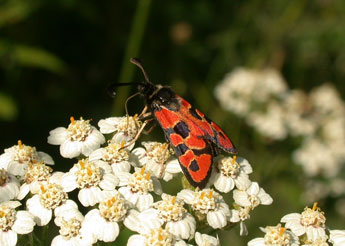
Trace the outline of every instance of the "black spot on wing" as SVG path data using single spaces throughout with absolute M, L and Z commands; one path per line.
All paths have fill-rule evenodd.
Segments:
M 190 108 L 189 111 L 190 114 L 194 117 L 200 120 L 202 120 L 202 117 L 196 112 L 195 108 Z
M 194 172 L 198 171 L 200 168 L 197 162 L 195 161 L 197 160 L 193 160 L 189 166 L 189 169 Z
M 179 145 L 175 147 L 174 145 L 173 147 L 177 156 L 183 155 L 188 149 L 188 147 L 184 144 L 179 144 Z
M 182 121 L 178 122 L 174 127 L 173 130 L 183 138 L 184 138 L 188 137 L 190 132 L 187 125 Z

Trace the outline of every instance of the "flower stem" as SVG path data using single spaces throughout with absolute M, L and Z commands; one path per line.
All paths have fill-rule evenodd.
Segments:
M 119 82 L 129 82 L 133 79 L 135 66 L 129 63 L 129 59 L 138 55 L 141 43 L 143 38 L 146 25 L 150 8 L 151 0 L 138 0 L 138 2 L 132 25 L 128 42 L 125 52 L 119 79 Z M 119 87 L 114 102 L 112 112 L 119 115 L 124 112 L 124 107 L 123 107 L 125 99 L 127 98 L 129 93 L 130 87 Z

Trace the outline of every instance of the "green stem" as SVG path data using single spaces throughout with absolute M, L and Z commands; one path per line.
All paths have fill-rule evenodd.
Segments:
M 151 0 L 138 0 L 138 3 L 134 17 L 127 46 L 125 52 L 119 79 L 119 82 L 129 82 L 133 79 L 135 66 L 129 63 L 129 59 L 138 55 L 140 47 L 144 34 L 148 17 L 149 10 L 150 8 Z M 127 97 L 129 93 L 130 87 L 119 87 L 116 95 L 112 109 L 113 114 L 119 115 L 124 113 L 124 102 Z

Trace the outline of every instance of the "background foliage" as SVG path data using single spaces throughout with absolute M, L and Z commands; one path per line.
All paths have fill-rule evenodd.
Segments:
M 249 236 L 240 239 L 237 227 L 230 233 L 222 233 L 221 238 L 229 238 L 233 245 L 242 245 L 260 233 L 258 227 L 277 224 L 280 217 L 288 213 L 301 211 L 307 205 L 302 195 L 304 191 L 306 178 L 299 167 L 291 161 L 293 146 L 291 139 L 271 143 L 259 135 L 242 120 L 221 109 L 213 94 L 214 88 L 226 73 L 239 66 L 258 68 L 267 66 L 274 67 L 281 71 L 291 89 L 303 89 L 307 92 L 314 87 L 328 81 L 332 82 L 344 99 L 345 89 L 345 28 L 345 2 L 340 0 L 290 0 L 264 1 L 260 0 L 244 1 L 196 1 L 168 0 L 164 1 L 142 0 L 134 1 L 22 0 L 0 0 L 0 125 L 2 130 L 0 149 L 9 148 L 20 139 L 25 143 L 52 155 L 60 170 L 68 170 L 70 164 L 61 158 L 56 147 L 47 145 L 48 132 L 58 126 L 67 126 L 70 116 L 92 118 L 94 122 L 112 115 L 124 115 L 124 100 L 136 91 L 136 86 L 118 89 L 116 99 L 110 98 L 105 91 L 110 82 L 123 82 L 142 80 L 141 76 L 128 59 L 134 55 L 143 59 L 152 81 L 171 86 L 181 95 L 219 124 L 231 137 L 240 151 L 240 155 L 248 159 L 254 168 L 254 178 L 274 199 L 273 205 L 257 209 L 248 224 Z M 329 227 L 345 229 L 344 216 L 334 211 L 335 201 L 332 197 L 327 197 L 318 204 L 326 213 Z M 130 114 L 139 113 L 143 105 L 139 97 L 129 103 Z M 163 141 L 161 129 L 155 129 L 153 138 Z

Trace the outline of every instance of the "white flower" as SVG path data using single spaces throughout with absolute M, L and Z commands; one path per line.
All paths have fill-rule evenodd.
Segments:
M 63 157 L 68 158 L 72 158 L 77 157 L 82 154 L 85 156 L 87 156 L 105 142 L 104 136 L 93 126 L 89 122 L 89 120 L 83 120 L 81 117 L 80 120 L 75 120 L 72 116 L 70 119 L 71 123 L 69 125 L 67 129 L 63 127 L 59 127 L 49 132 L 48 143 L 55 145 L 60 145 L 60 152 Z
M 338 174 L 341 167 L 339 162 L 337 158 L 333 153 L 332 149 L 324 142 L 319 139 L 315 138 L 308 138 L 303 141 L 302 146 L 293 153 L 293 158 L 295 162 L 301 164 L 303 168 L 305 173 L 309 176 L 314 176 L 320 173 L 328 177 L 333 177 Z
M 261 204 L 264 205 L 270 205 L 273 201 L 273 200 L 270 195 L 265 192 L 263 188 L 260 188 L 257 182 L 252 182 L 250 186 L 244 191 L 245 190 L 234 190 L 233 195 L 233 197 L 235 201 L 235 203 L 243 207 L 250 207 L 253 209 L 256 207 Z
M 20 184 L 16 177 L 8 173 L 5 169 L 1 168 L 0 169 L 0 202 L 8 201 L 14 198 L 18 195 L 19 191 Z
M 331 239 L 329 239 L 333 244 L 333 246 L 341 246 L 345 245 L 345 230 L 331 230 L 329 231 L 330 235 L 329 238 Z
M 0 156 L 0 168 L 3 168 L 13 175 L 23 177 L 28 166 L 29 162 L 40 162 L 42 161 L 47 164 L 54 164 L 53 159 L 47 154 L 43 152 L 37 152 L 35 147 L 33 147 L 23 144 L 21 140 L 18 140 L 18 145 L 14 145 L 13 147 L 3 150 L 6 152 Z
M 67 193 L 63 191 L 63 188 L 59 184 L 53 183 L 46 183 L 41 185 L 39 194 L 34 195 L 33 197 L 27 200 L 26 205 L 29 212 L 34 215 L 35 222 L 40 226 L 47 225 L 51 219 L 53 211 L 57 209 L 59 210 L 64 209 L 70 209 L 70 206 L 76 206 L 74 202 L 68 199 Z
M 46 165 L 42 162 L 38 163 L 29 163 L 28 168 L 26 171 L 25 175 L 23 178 L 24 183 L 20 186 L 20 191 L 17 198 L 21 200 L 30 192 L 33 194 L 39 193 L 41 185 L 44 184 L 49 183 L 50 178 L 52 183 L 59 183 L 58 179 L 60 179 L 63 174 L 62 172 L 55 172 L 52 177 L 51 171 L 52 173 L 53 169 L 52 168 Z
M 236 207 L 237 208 L 232 210 L 232 215 L 229 221 L 233 223 L 235 222 L 239 222 L 240 220 L 240 235 L 243 236 L 247 235 L 248 233 L 247 227 L 246 226 L 244 222 L 245 220 L 250 219 L 250 213 L 252 209 L 251 207 L 241 207 L 237 205 Z
M 218 237 L 216 238 L 207 234 L 202 234 L 198 232 L 196 232 L 195 235 L 195 241 L 198 246 L 219 246 L 220 244 Z
M 22 204 L 17 201 L 8 201 L 6 202 L 0 203 L 0 239 L 1 245 L 13 246 L 17 244 L 17 234 L 27 234 L 33 231 L 35 224 L 33 217 L 29 212 L 25 211 L 17 211 L 14 209 Z
M 71 168 L 69 172 L 64 175 L 62 179 L 62 185 L 65 191 L 69 192 L 77 188 L 79 189 L 78 198 L 84 207 L 92 206 L 104 199 L 103 191 L 110 191 L 114 190 L 118 183 L 118 178 L 113 174 L 110 166 L 106 163 L 102 161 L 90 161 L 86 158 L 80 160 Z
M 174 174 L 181 172 L 180 165 L 176 157 L 172 156 L 172 151 L 170 148 L 168 143 L 150 142 L 141 142 L 145 149 L 140 147 L 133 150 L 132 152 L 138 159 L 140 165 L 145 167 L 146 170 L 151 172 L 155 177 L 159 178 L 163 178 L 163 180 L 168 181 L 172 179 Z
M 255 111 L 249 114 L 247 118 L 247 123 L 255 128 L 259 132 L 263 135 L 270 138 L 277 140 L 283 139 L 287 137 L 288 131 L 285 125 L 285 112 L 283 108 L 276 102 L 272 102 L 268 104 L 266 112 Z
M 235 186 L 239 189 L 246 189 L 251 183 L 248 177 L 248 174 L 252 173 L 252 168 L 248 161 L 241 157 L 233 156 L 235 157 L 221 157 L 216 163 L 219 171 L 216 175 L 214 185 L 216 189 L 222 192 L 227 193 L 232 190 Z
M 99 209 L 94 209 L 88 212 L 85 216 L 85 223 L 91 227 L 93 226 L 93 232 L 97 239 L 106 242 L 114 242 L 120 232 L 118 223 L 123 221 L 126 217 L 129 207 L 126 200 L 122 198 L 118 192 L 111 192 L 112 194 L 107 199 L 100 202 L 98 208 Z
M 326 218 L 321 210 L 317 207 L 317 203 L 314 203 L 313 209 L 306 207 L 301 214 L 297 213 L 294 213 L 286 215 L 281 219 L 281 222 L 286 222 L 285 227 L 291 229 L 292 232 L 298 236 L 307 235 L 308 240 L 315 241 L 320 238 L 321 239 L 327 239 L 327 236 L 325 232 L 325 224 Z
M 112 139 L 113 141 L 121 143 L 122 141 L 129 142 L 135 137 L 142 124 L 142 122 L 137 119 L 137 115 L 136 115 L 132 117 L 125 117 L 127 116 L 121 117 L 113 117 L 107 118 L 98 122 L 98 126 L 100 127 L 100 131 L 104 134 L 107 134 L 115 132 L 115 134 Z
M 115 142 L 111 142 L 104 148 L 100 148 L 91 153 L 88 160 L 93 161 L 100 160 L 110 165 L 115 175 L 119 172 L 129 172 L 131 167 L 136 165 L 131 161 L 130 160 L 130 149 L 126 148 L 123 148 L 125 143 L 124 141 L 121 143 Z
M 231 212 L 228 206 L 221 195 L 211 189 L 206 189 L 199 191 L 194 191 L 185 189 L 177 194 L 177 197 L 184 200 L 188 204 L 190 204 L 193 210 L 201 215 L 206 216 L 207 221 L 210 226 L 214 229 L 222 228 L 226 226 L 228 221 L 231 216 Z
M 299 245 L 299 240 L 297 236 L 290 231 L 278 224 L 277 226 L 268 226 L 264 228 L 260 228 L 265 234 L 265 236 L 261 238 L 255 238 L 248 242 L 248 246 L 272 246 L 276 245 L 283 246 L 295 246 Z
M 319 238 L 314 241 L 308 241 L 308 240 L 301 245 L 302 246 L 329 246 L 328 242 L 327 241 L 327 237 L 325 238 Z
M 164 227 L 169 233 L 173 234 L 176 238 L 183 239 L 190 239 L 194 235 L 196 227 L 196 222 L 193 216 L 187 212 L 187 211 L 184 207 L 184 202 L 176 197 L 163 193 L 162 196 L 162 200 L 157 202 L 151 206 L 155 208 L 150 208 L 140 213 L 140 215 L 143 219 L 142 218 L 141 226 L 145 227 L 149 227 L 148 223 L 149 224 L 156 224 L 160 226 L 166 225 Z
M 146 232 L 141 233 L 132 235 L 128 240 L 127 246 L 187 246 L 187 245 L 184 241 L 177 239 L 170 233 L 167 230 L 160 228 L 156 229 L 152 229 Z
M 94 224 L 86 224 L 84 218 L 80 212 L 76 209 L 72 209 L 58 215 L 54 220 L 55 224 L 60 227 L 59 235 L 53 238 L 51 246 L 63 246 L 67 245 L 72 246 L 90 246 L 97 242 L 97 240 L 94 234 L 94 231 L 97 226 L 96 220 Z
M 250 111 L 255 110 L 251 107 L 254 105 L 266 103 L 272 98 L 279 97 L 286 92 L 287 88 L 286 83 L 278 71 L 270 68 L 259 70 L 243 68 L 236 68 L 235 70 L 225 76 L 222 82 L 215 88 L 215 96 L 220 102 L 223 108 L 241 116 L 246 116 Z
M 146 172 L 145 167 L 143 167 L 140 169 L 136 168 L 136 171 L 132 174 L 124 172 L 118 173 L 118 176 L 120 180 L 119 186 L 124 186 L 120 188 L 119 187 L 119 191 L 125 198 L 127 200 L 140 211 L 142 211 L 148 208 L 152 205 L 153 201 L 153 197 L 149 192 L 153 192 L 159 195 L 162 193 L 161 185 L 158 179 L 153 176 L 152 177 L 150 172 Z

